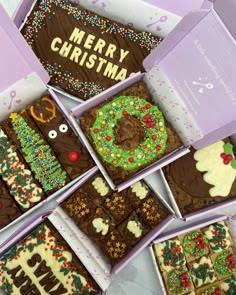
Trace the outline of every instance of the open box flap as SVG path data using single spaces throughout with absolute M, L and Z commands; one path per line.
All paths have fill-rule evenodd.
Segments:
M 1 70 L 0 89 L 0 93 L 2 92 L 20 80 L 23 79 L 32 73 L 36 72 L 45 85 L 49 82 L 49 77 L 47 73 L 29 46 L 19 32 L 17 28 L 12 21 L 0 3 L 0 41 L 1 47 L 0 64 Z
M 236 43 L 226 26 L 216 12 L 213 10 L 199 10 L 191 13 L 183 19 L 180 23 L 150 56 L 146 59 L 144 65 L 148 70 L 158 68 L 158 71 L 163 72 L 174 91 L 177 95 L 174 99 L 178 103 L 183 103 L 192 117 L 203 137 L 190 141 L 196 148 L 201 148 L 214 142 L 230 135 L 236 131 L 236 119 L 235 115 L 236 107 L 236 85 L 234 79 L 236 72 Z M 236 10 L 236 6 L 231 5 L 230 8 Z M 158 56 L 155 60 L 155 55 Z

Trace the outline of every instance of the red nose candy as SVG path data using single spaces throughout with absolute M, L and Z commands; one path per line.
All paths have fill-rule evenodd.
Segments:
M 79 159 L 79 153 L 77 152 L 70 152 L 68 156 L 69 161 L 73 163 L 77 162 Z
M 3 205 L 1 201 L 0 204 L 0 209 L 2 209 Z

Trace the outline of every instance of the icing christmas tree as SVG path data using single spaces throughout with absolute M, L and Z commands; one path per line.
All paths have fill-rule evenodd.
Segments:
M 13 113 L 10 117 L 12 120 L 13 128 L 17 135 L 17 138 L 20 142 L 22 150 L 26 156 L 25 159 L 30 165 L 35 174 L 35 178 L 40 182 L 42 186 L 45 191 L 49 191 L 56 188 L 60 188 L 64 186 L 66 182 L 66 172 L 62 171 L 61 166 L 57 159 L 53 155 L 50 146 L 45 144 L 44 140 L 31 128 L 27 124 L 23 117 L 16 113 Z

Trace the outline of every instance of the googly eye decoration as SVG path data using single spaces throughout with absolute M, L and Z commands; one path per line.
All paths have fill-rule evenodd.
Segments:
M 57 132 L 55 130 L 51 130 L 51 132 L 50 130 L 48 134 L 49 138 L 54 139 L 57 137 Z
M 65 133 L 68 131 L 68 126 L 65 124 L 61 124 L 59 127 L 60 132 Z

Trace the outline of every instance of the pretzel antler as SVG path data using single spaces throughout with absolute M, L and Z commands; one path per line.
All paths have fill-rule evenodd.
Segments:
M 45 96 L 45 97 L 42 98 L 42 101 L 47 101 L 50 105 L 52 107 L 45 107 L 45 110 L 48 111 L 49 115 L 50 113 L 51 115 L 48 119 L 44 118 L 43 114 L 41 111 L 38 116 L 35 112 L 34 106 L 32 106 L 30 107 L 30 111 L 32 116 L 35 120 L 40 122 L 43 123 L 48 123 L 56 117 L 56 106 L 54 102 L 49 98 Z

